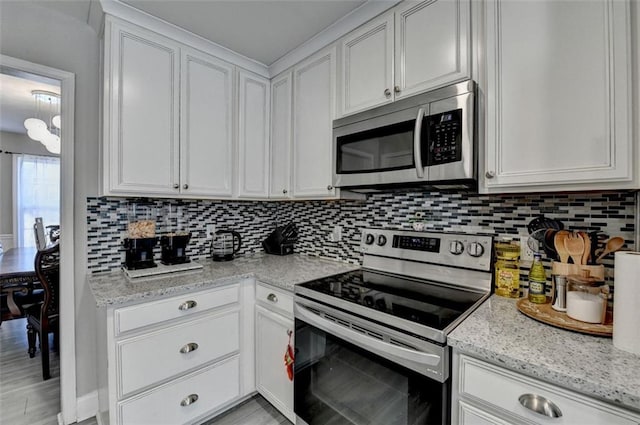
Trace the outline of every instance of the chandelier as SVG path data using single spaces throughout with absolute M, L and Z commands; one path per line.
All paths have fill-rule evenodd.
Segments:
M 23 124 L 27 130 L 27 134 L 30 138 L 43 144 L 48 151 L 56 154 L 60 154 L 60 130 L 61 126 L 60 113 L 60 95 L 47 91 L 35 90 L 31 92 L 35 100 L 35 117 L 26 119 Z

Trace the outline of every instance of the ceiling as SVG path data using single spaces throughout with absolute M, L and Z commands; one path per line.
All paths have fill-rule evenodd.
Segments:
M 54 85 L 41 81 L 26 78 L 26 76 L 15 76 L 2 72 L 0 75 L 0 131 L 25 134 L 24 120 L 34 116 L 35 110 L 35 102 L 34 98 L 31 94 L 32 90 L 43 90 L 60 94 L 60 89 L 59 85 Z
M 122 2 L 155 16 L 268 66 L 366 2 L 365 0 L 161 0 L 121 0 Z

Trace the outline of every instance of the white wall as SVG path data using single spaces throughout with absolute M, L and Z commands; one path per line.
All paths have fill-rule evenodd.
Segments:
M 86 233 L 86 196 L 97 196 L 99 123 L 99 39 L 95 32 L 85 23 L 61 14 L 34 1 L 13 1 L 1 0 L 0 8 L 0 52 L 5 55 L 75 73 L 75 181 L 74 212 L 75 232 L 74 239 L 77 255 L 75 259 L 76 316 L 77 396 L 81 397 L 97 388 L 96 368 L 95 337 L 94 333 L 95 311 L 92 297 L 85 283 L 87 238 Z

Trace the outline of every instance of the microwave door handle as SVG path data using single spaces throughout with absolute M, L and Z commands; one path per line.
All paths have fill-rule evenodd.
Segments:
M 416 119 L 414 133 L 414 145 L 413 149 L 414 157 L 414 161 L 416 169 L 417 177 L 421 179 L 424 178 L 424 169 L 422 164 L 421 141 L 422 124 L 425 110 L 423 108 L 419 108 Z

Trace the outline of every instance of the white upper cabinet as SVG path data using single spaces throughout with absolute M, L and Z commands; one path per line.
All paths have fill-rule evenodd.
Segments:
M 269 196 L 269 136 L 270 120 L 269 116 L 270 104 L 270 81 L 246 71 L 239 71 L 239 86 L 238 143 L 238 197 L 265 198 Z
M 196 50 L 184 48 L 182 57 L 181 100 L 181 145 L 180 190 L 190 195 L 215 196 L 232 196 L 233 110 L 233 66 Z
M 469 78 L 471 66 L 470 31 L 470 0 L 428 0 L 423 2 L 409 1 L 403 2 L 393 10 L 355 30 L 343 38 L 340 43 L 341 51 L 340 73 L 339 112 L 342 116 L 368 109 L 405 97 Z
M 465 79 L 470 77 L 470 0 L 428 0 L 419 3 L 408 1 L 400 4 L 395 11 L 395 63 L 396 99 L 405 97 L 434 88 Z
M 178 193 L 179 173 L 179 129 L 178 125 L 179 103 L 179 80 L 180 52 L 178 44 L 156 34 L 122 22 L 117 23 L 107 19 L 105 29 L 105 87 L 104 108 L 106 119 L 104 125 L 104 146 L 103 187 L 107 193 L 124 194 L 157 194 Z
M 103 195 L 169 196 L 174 197 L 230 197 L 233 193 L 233 156 L 234 66 L 205 53 L 180 44 L 140 27 L 107 16 L 105 34 L 105 112 L 103 162 Z
M 291 191 L 290 186 L 291 172 L 292 111 L 293 91 L 293 79 L 292 72 L 288 71 L 276 77 L 271 82 L 271 141 L 270 164 L 270 187 L 269 194 L 270 198 L 289 198 Z
M 481 189 L 490 192 L 597 189 L 637 187 L 638 179 L 631 130 L 632 90 L 631 79 L 632 49 L 629 2 L 621 0 L 578 1 L 574 2 L 489 0 L 486 5 L 486 164 Z
M 394 85 L 393 70 L 393 51 L 394 47 L 393 14 L 386 14 L 382 18 L 376 19 L 347 35 L 341 42 L 341 62 L 340 73 L 342 95 L 340 97 L 342 114 L 346 115 L 393 101 L 393 89 Z
M 293 156 L 293 196 L 298 197 L 334 197 L 336 192 L 332 185 L 333 168 L 332 147 L 332 121 L 335 115 L 336 69 L 336 46 L 323 50 L 298 64 L 294 69 Z

